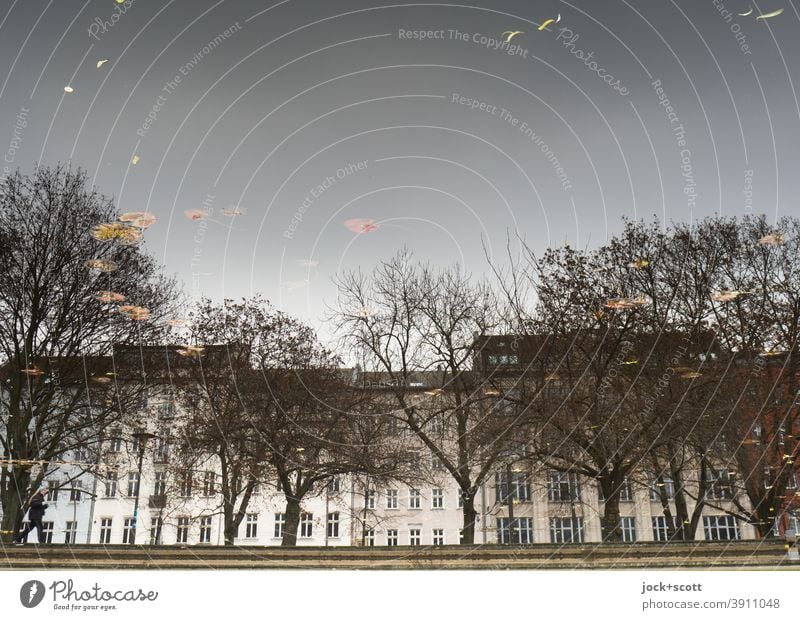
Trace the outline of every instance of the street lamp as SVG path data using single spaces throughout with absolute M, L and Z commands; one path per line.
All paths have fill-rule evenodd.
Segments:
M 137 528 L 139 500 L 141 491 L 141 482 L 143 459 L 146 441 L 157 436 L 151 433 L 144 431 L 139 431 L 132 434 L 132 436 L 136 441 L 139 449 L 138 460 L 136 493 L 134 507 L 132 526 L 131 539 L 129 544 L 135 545 Z

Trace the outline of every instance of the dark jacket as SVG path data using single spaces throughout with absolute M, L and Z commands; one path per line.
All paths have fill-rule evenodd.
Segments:
M 44 504 L 44 499 L 42 493 L 37 493 L 30 499 L 30 506 L 28 514 L 28 518 L 32 521 L 37 520 L 41 520 L 47 508 L 47 504 Z

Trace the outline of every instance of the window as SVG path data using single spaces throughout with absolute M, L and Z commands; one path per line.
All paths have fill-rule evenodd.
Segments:
M 56 480 L 48 480 L 47 487 L 48 485 L 48 495 L 47 495 L 49 503 L 58 503 L 59 487 L 59 482 Z
M 788 476 L 786 486 L 786 490 L 796 490 L 798 487 L 798 481 L 797 472 L 791 472 Z
M 570 517 L 550 517 L 550 523 L 551 543 L 583 543 L 583 517 L 578 517 L 574 518 Z
M 398 509 L 398 491 L 394 489 L 390 489 L 386 491 L 386 509 Z
M 421 546 L 421 529 L 417 528 L 410 528 L 409 531 L 409 546 Z
M 167 391 L 162 395 L 164 399 L 156 404 L 157 416 L 162 419 L 172 419 L 175 415 L 175 397 L 173 391 Z
M 74 453 L 74 461 L 84 463 L 89 461 L 90 457 L 89 451 L 87 447 L 83 445 L 80 445 L 75 448 Z
M 106 473 L 105 488 L 105 492 L 104 494 L 106 498 L 111 498 L 115 497 L 117 493 L 118 479 L 118 473 L 115 471 L 110 471 Z
M 518 362 L 518 356 L 515 354 L 505 355 L 507 354 L 493 355 L 489 354 L 488 357 L 488 361 L 489 365 L 494 366 L 499 366 L 516 365 Z
M 621 517 L 620 522 L 620 526 L 623 542 L 636 542 L 635 517 Z
M 365 507 L 371 510 L 375 509 L 375 497 L 376 495 L 374 490 L 369 490 L 365 492 Z
M 162 541 L 161 537 L 162 531 L 162 527 L 163 523 L 161 517 L 151 517 L 150 530 L 149 545 L 160 545 Z
M 429 424 L 429 429 L 430 433 L 437 434 L 442 434 L 444 427 L 441 415 L 435 415 L 430 419 Z M 437 461 L 439 459 L 434 456 L 434 460 Z
M 338 512 L 328 513 L 327 524 L 327 536 L 330 538 L 339 538 L 339 533 L 340 513 Z
M 431 461 L 431 470 L 437 472 L 443 472 L 448 470 L 442 461 L 436 454 L 432 452 L 430 457 Z
M 398 546 L 398 529 L 387 529 L 387 546 Z
M 42 522 L 42 534 L 44 539 L 44 543 L 48 544 L 52 544 L 53 535 L 54 523 L 50 521 L 46 522 Z
M 328 487 L 328 491 L 331 493 L 339 493 L 341 488 L 341 481 L 339 476 L 334 476 L 329 480 Z
M 181 473 L 180 477 L 179 488 L 179 493 L 180 497 L 189 498 L 192 496 L 192 474 L 191 470 L 186 470 Z
M 189 517 L 183 517 L 177 518 L 177 532 L 176 543 L 181 544 L 186 544 L 188 540 L 189 524 Z
M 434 528 L 432 531 L 432 544 L 435 546 L 444 546 L 444 529 Z
M 517 518 L 513 519 L 513 538 L 511 535 L 508 518 L 497 518 L 498 544 L 509 544 L 510 541 L 513 544 L 531 544 L 533 541 L 533 531 L 532 518 Z
M 444 489 L 432 489 L 432 509 L 444 509 Z
M 796 534 L 800 535 L 800 512 L 787 512 L 787 520 L 786 531 L 793 530 Z
M 420 490 L 416 489 L 409 489 L 409 509 L 421 509 L 421 495 Z
M 164 463 L 168 461 L 169 451 L 169 437 L 158 437 L 157 440 L 156 448 L 154 457 L 154 461 L 158 463 Z
M 124 518 L 123 533 L 122 544 L 135 544 L 134 529 L 134 519 L 131 517 Z
M 311 538 L 313 534 L 313 514 L 309 513 L 302 513 L 300 519 L 300 538 Z
M 367 528 L 364 532 L 364 546 L 373 547 L 375 546 L 375 530 L 372 528 Z
M 211 471 L 204 472 L 203 487 L 203 496 L 207 497 L 215 495 L 215 473 Z
M 634 498 L 632 486 L 629 480 L 625 477 L 619 489 L 619 502 L 632 502 Z M 601 484 L 598 482 L 597 486 L 599 502 L 604 503 L 605 501 L 603 490 Z
M 714 500 L 728 500 L 733 498 L 734 494 L 733 478 L 728 471 L 722 471 L 714 472 L 709 470 L 709 486 L 707 490 L 707 498 Z
M 72 482 L 72 486 L 70 489 L 70 502 L 79 502 L 81 499 L 81 492 L 82 484 L 80 480 L 76 480 Z
M 99 544 L 110 544 L 112 525 L 112 518 L 101 518 L 100 537 Z
M 65 525 L 65 544 L 71 545 L 76 543 L 77 529 L 77 521 L 67 521 Z
M 200 536 L 199 543 L 210 543 L 211 539 L 212 516 L 205 516 L 200 519 Z
M 285 524 L 285 513 L 275 513 L 274 538 L 282 538 L 284 534 Z
M 246 525 L 245 538 L 249 539 L 253 539 L 257 538 L 258 514 L 254 513 L 248 513 L 246 516 Z
M 656 517 L 652 517 L 652 521 L 653 537 L 655 541 L 662 542 L 668 542 L 670 539 L 670 530 L 672 528 L 672 536 L 674 536 L 677 530 L 677 520 L 673 515 L 672 520 L 672 527 L 670 528 L 668 522 L 666 516 L 660 516 Z
M 134 497 L 138 496 L 139 492 L 139 473 L 133 472 L 128 474 L 128 482 L 127 493 L 128 497 Z
M 526 472 L 515 472 L 511 471 L 511 485 L 509 489 L 507 472 L 496 472 L 495 479 L 496 501 L 502 504 L 507 504 L 510 498 L 515 503 L 530 501 L 530 484 Z
M 727 515 L 722 516 L 705 516 L 703 519 L 704 525 L 705 539 L 710 541 L 723 540 L 740 540 L 740 534 L 738 524 L 733 516 Z
M 552 502 L 558 502 L 581 501 L 581 492 L 576 473 L 561 472 L 550 470 L 547 476 L 548 500 Z
M 108 446 L 108 451 L 111 453 L 117 453 L 121 452 L 122 439 L 118 437 L 113 437 L 109 439 Z
M 153 494 L 157 496 L 162 496 L 166 495 L 167 479 L 167 472 L 162 471 L 155 473 L 154 489 Z
M 662 490 L 668 500 L 674 499 L 675 493 L 675 488 L 673 480 L 669 476 L 661 475 L 661 481 L 659 481 L 657 476 L 652 476 L 652 482 L 650 490 L 650 500 L 660 502 L 661 500 L 661 494 Z

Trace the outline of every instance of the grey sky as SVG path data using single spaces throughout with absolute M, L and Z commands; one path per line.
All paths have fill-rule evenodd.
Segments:
M 407 244 L 421 257 L 441 264 L 460 260 L 477 273 L 486 270 L 482 243 L 501 257 L 508 233 L 518 231 L 537 248 L 560 243 L 596 244 L 619 229 L 621 216 L 687 220 L 718 212 L 733 215 L 762 211 L 772 218 L 797 211 L 800 110 L 798 103 L 798 12 L 790 0 L 753 4 L 753 14 L 743 18 L 750 0 L 563 2 L 380 3 L 374 0 L 199 0 L 191 2 L 134 0 L 121 7 L 113 0 L 1 0 L 0 5 L 0 139 L 6 166 L 30 171 L 34 164 L 70 161 L 87 169 L 100 190 L 114 197 L 123 211 L 151 210 L 160 220 L 146 233 L 148 249 L 185 282 L 189 296 L 236 297 L 261 291 L 279 306 L 319 326 L 324 303 L 334 301 L 330 277 L 339 269 L 367 268 Z M 379 230 L 359 236 L 343 226 L 349 218 L 375 219 Z M 519 50 L 492 49 L 480 36 L 500 41 L 506 30 L 523 30 L 512 42 Z M 190 222 L 182 212 L 204 206 L 214 211 L 207 222 Z M 422 40 L 401 37 L 400 31 L 432 31 L 438 38 Z M 782 6 L 784 14 L 766 21 L 754 17 Z M 246 213 L 230 219 L 220 212 L 234 204 Z M 560 13 L 561 21 L 540 32 L 536 26 Z M 301 267 L 299 260 L 319 261 L 318 267 Z

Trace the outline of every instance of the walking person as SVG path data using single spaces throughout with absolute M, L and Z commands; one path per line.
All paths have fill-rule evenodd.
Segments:
M 35 528 L 37 528 L 38 540 L 41 545 L 45 542 L 42 519 L 46 510 L 48 505 L 44 503 L 46 487 L 41 487 L 29 500 L 28 521 L 17 539 L 16 544 L 21 545 L 27 543 L 28 534 Z

